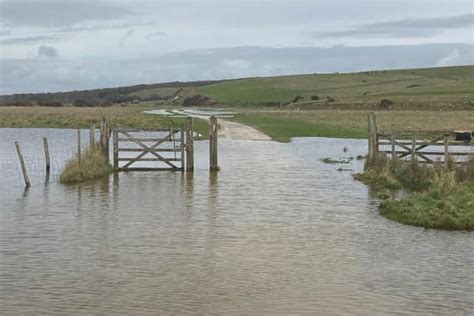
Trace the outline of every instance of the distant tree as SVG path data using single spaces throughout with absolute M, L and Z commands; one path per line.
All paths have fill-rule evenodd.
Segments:
M 78 99 L 74 101 L 73 104 L 74 107 L 94 107 L 96 103 L 95 103 L 90 100 Z

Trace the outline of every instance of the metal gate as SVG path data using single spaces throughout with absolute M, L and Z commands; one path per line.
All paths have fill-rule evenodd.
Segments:
M 113 141 L 114 147 L 113 154 L 113 164 L 116 171 L 184 171 L 185 143 L 185 137 L 183 128 L 175 129 L 161 129 L 150 131 L 119 129 L 113 130 Z

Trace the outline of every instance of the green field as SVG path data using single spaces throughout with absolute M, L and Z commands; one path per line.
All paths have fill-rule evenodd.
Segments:
M 278 141 L 287 142 L 293 137 L 326 137 L 349 138 L 366 138 L 368 134 L 367 130 L 367 116 L 370 111 L 364 110 L 310 110 L 298 111 L 292 110 L 244 109 L 232 120 L 255 127 Z M 470 111 L 416 111 L 402 110 L 396 111 L 390 110 L 376 111 L 378 129 L 388 131 L 394 130 L 407 132 L 426 131 L 450 131 L 459 129 L 468 130 L 474 130 L 474 113 Z
M 151 130 L 154 129 L 176 127 L 184 124 L 184 118 L 167 118 L 156 115 L 144 114 L 143 111 L 152 109 L 144 106 L 125 107 L 115 106 L 106 108 L 100 107 L 89 108 L 65 107 L 60 108 L 48 107 L 35 107 L 0 107 L 0 128 L 88 128 L 94 123 L 98 129 L 102 117 L 106 118 L 111 128 L 127 128 Z M 194 129 L 205 137 L 208 133 L 208 123 L 203 120 L 194 120 Z

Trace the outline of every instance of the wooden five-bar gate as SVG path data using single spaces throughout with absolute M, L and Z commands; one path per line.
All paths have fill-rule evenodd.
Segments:
M 378 153 L 383 153 L 394 159 L 408 159 L 419 162 L 433 164 L 431 163 L 440 162 L 448 165 L 450 161 L 457 163 L 463 163 L 469 157 L 474 157 L 474 144 L 471 131 L 446 132 L 446 131 L 409 132 L 393 131 L 378 131 L 376 123 L 375 115 L 371 113 L 368 120 L 369 134 L 369 159 Z
M 184 132 L 183 128 L 173 128 L 171 129 L 159 129 L 151 131 L 147 131 L 123 129 L 117 129 L 113 130 L 113 141 L 114 147 L 113 151 L 114 155 L 113 159 L 114 169 L 118 171 L 163 171 L 167 170 L 176 171 L 185 171 L 185 153 L 186 149 Z
M 114 129 L 112 133 L 113 139 L 113 162 L 114 170 L 119 171 L 179 171 L 194 172 L 194 140 L 193 136 L 194 132 L 193 119 L 188 117 L 185 125 L 178 128 L 160 129 L 150 131 L 123 129 Z M 217 120 L 213 115 L 209 120 L 209 167 L 210 171 L 218 171 L 217 132 Z

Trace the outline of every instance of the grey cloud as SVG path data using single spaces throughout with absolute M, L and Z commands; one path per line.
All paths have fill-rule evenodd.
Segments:
M 3 30 L 5 31 L 0 31 L 0 36 L 7 36 L 12 34 L 12 31 L 10 30 Z
M 380 22 L 360 25 L 350 30 L 328 32 L 314 33 L 314 38 L 348 37 L 352 36 L 361 37 L 417 37 L 434 35 L 443 30 L 448 29 L 456 29 L 474 26 L 474 14 L 466 14 L 462 15 L 422 19 L 406 19 L 394 21 Z
M 129 29 L 125 34 L 120 40 L 119 45 L 122 47 L 125 43 L 125 41 L 133 35 L 135 31 L 133 29 Z
M 1 76 L 10 79 L 0 83 L 0 94 L 74 90 L 161 82 L 218 79 L 324 72 L 347 72 L 374 69 L 384 69 L 430 67 L 440 64 L 458 65 L 463 64 L 474 64 L 474 46 L 459 44 L 429 44 L 431 45 L 358 47 L 335 47 L 329 48 L 307 47 L 274 48 L 264 47 L 242 47 L 186 51 L 163 55 L 155 58 L 127 59 L 91 59 L 71 61 L 56 59 L 0 59 Z
M 53 27 L 60 27 L 73 25 L 81 22 L 93 20 L 111 20 L 120 18 L 132 14 L 129 9 L 116 3 L 94 0 L 76 1 L 54 0 L 44 0 L 40 1 L 28 0 L 17 0 L 13 1 L 0 2 L 0 14 L 3 24 L 7 24 L 11 26 Z
M 146 38 L 148 39 L 157 38 L 161 38 L 159 39 L 167 37 L 167 34 L 163 32 L 159 32 L 159 31 L 157 32 L 153 32 L 146 35 Z
M 21 37 L 9 38 L 0 40 L 0 45 L 25 45 L 37 43 L 49 42 L 58 41 L 64 38 L 64 36 L 58 35 L 40 35 L 38 36 L 33 36 Z
M 86 32 L 91 31 L 97 31 L 114 30 L 127 29 L 131 27 L 133 27 L 148 26 L 154 24 L 150 22 L 142 22 L 140 23 L 128 23 L 114 24 L 106 25 L 108 24 L 103 24 L 83 26 L 71 26 L 63 28 L 58 29 L 57 32 L 62 33 Z
M 56 48 L 55 48 L 51 46 L 43 46 L 43 45 L 39 47 L 37 53 L 37 57 L 42 58 L 47 58 L 52 59 L 60 57 L 57 51 Z

